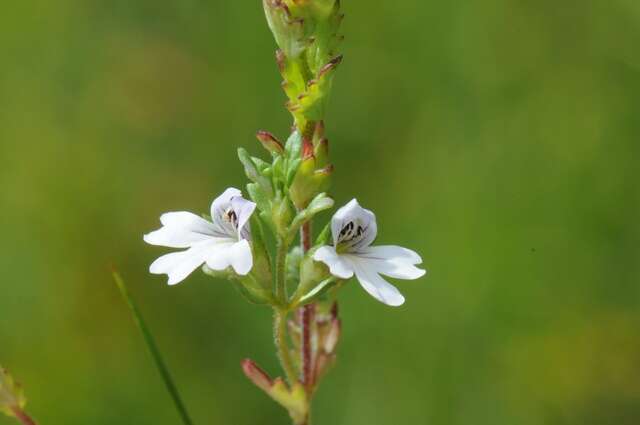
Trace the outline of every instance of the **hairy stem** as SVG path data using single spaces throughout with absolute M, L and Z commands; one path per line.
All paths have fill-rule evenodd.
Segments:
M 280 303 L 282 307 L 287 305 L 288 299 L 285 275 L 286 259 L 288 247 L 286 243 L 281 239 L 280 239 L 277 244 L 277 246 L 275 276 L 275 290 L 276 298 Z
M 301 316 L 301 326 L 302 336 L 301 349 L 302 381 L 306 389 L 308 394 L 310 394 L 314 385 L 313 366 L 313 359 L 311 342 L 312 336 L 312 327 L 315 320 L 315 304 L 309 304 L 302 307 Z M 311 247 L 312 232 L 311 221 L 304 223 L 301 229 L 301 243 L 303 252 L 307 252 Z
M 292 385 L 296 382 L 296 372 L 291 357 L 287 340 L 287 314 L 285 310 L 279 309 L 274 309 L 274 337 L 279 359 L 282 367 L 285 372 L 289 384 Z
M 289 384 L 292 385 L 296 382 L 296 372 L 291 357 L 287 340 L 287 312 L 286 308 L 288 300 L 285 271 L 288 246 L 282 239 L 279 239 L 277 245 L 275 276 L 275 288 L 276 298 L 281 305 L 274 310 L 274 337 L 279 359 L 282 367 L 285 372 Z
M 12 407 L 12 411 L 16 419 L 22 423 L 24 425 L 36 425 L 36 422 L 25 412 L 21 409 L 17 407 Z

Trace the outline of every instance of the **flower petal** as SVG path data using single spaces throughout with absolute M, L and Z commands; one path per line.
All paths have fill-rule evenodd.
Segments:
M 232 198 L 231 203 L 232 207 L 236 214 L 238 221 L 238 236 L 246 239 L 250 237 L 249 227 L 247 231 L 243 232 L 244 227 L 248 222 L 256 207 L 256 204 L 243 198 L 242 196 Z
M 418 264 L 422 263 L 422 259 L 419 254 L 409 249 L 398 246 L 390 245 L 383 245 L 379 246 L 374 246 L 360 251 L 361 254 L 365 254 L 369 258 L 373 257 L 410 262 L 412 264 Z
M 414 280 L 422 277 L 426 272 L 425 270 L 415 267 L 415 264 L 419 264 L 423 261 L 418 254 L 413 251 L 397 246 L 379 246 L 377 247 L 370 247 L 356 254 L 359 258 L 366 259 L 374 270 L 385 275 L 393 278 Z
M 195 245 L 186 251 L 171 253 L 160 257 L 150 265 L 149 271 L 154 274 L 167 274 L 169 278 L 168 285 L 174 285 L 182 281 L 204 262 L 208 251 L 216 243 L 213 241 L 206 241 Z
M 334 244 L 335 247 L 340 243 L 344 243 L 351 247 L 354 251 L 368 247 L 375 239 L 377 235 L 377 226 L 375 214 L 372 212 L 361 207 L 355 198 L 347 204 L 339 209 L 332 218 L 331 227 Z M 362 228 L 362 233 L 358 233 L 358 228 Z
M 251 249 L 248 241 L 244 239 L 238 242 L 232 239 L 225 239 L 224 242 L 219 243 L 210 249 L 206 258 L 207 266 L 214 270 L 221 271 L 226 269 L 231 266 L 238 275 L 247 275 L 253 266 L 253 261 Z
M 382 278 L 369 263 L 370 260 L 363 259 L 351 260 L 355 267 L 356 277 L 361 285 L 368 293 L 381 302 L 390 306 L 401 306 L 405 301 L 404 296 L 399 292 L 397 288 Z
M 426 270 L 417 267 L 407 262 L 399 262 L 388 260 L 367 260 L 371 262 L 371 267 L 377 272 L 390 277 L 399 279 L 414 280 L 426 275 Z
M 191 246 L 196 243 L 206 240 L 216 233 L 211 223 L 196 215 L 189 212 L 170 212 L 162 215 L 160 219 L 163 227 L 144 236 L 144 241 L 152 245 L 163 246 L 175 248 L 186 248 Z
M 342 279 L 348 279 L 352 277 L 354 273 L 353 267 L 349 261 L 337 254 L 335 248 L 332 246 L 324 246 L 317 249 L 312 258 L 316 261 L 325 263 L 329 268 L 332 275 Z
M 251 270 L 253 265 L 253 261 L 251 248 L 249 243 L 245 238 L 232 246 L 230 254 L 230 261 L 231 265 L 237 274 L 243 276 L 248 274 Z
M 221 223 L 222 216 L 229 207 L 233 197 L 242 196 L 241 190 L 232 187 L 227 189 L 219 196 L 212 202 L 211 209 L 211 216 L 214 223 Z

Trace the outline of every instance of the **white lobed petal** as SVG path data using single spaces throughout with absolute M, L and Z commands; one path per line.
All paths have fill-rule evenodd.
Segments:
M 369 210 L 362 208 L 355 198 L 337 211 L 332 218 L 331 223 L 331 228 L 334 246 L 340 242 L 340 232 L 348 223 L 361 224 L 366 230 L 362 236 L 354 240 L 352 245 L 356 249 L 362 249 L 367 247 L 374 241 L 377 236 L 377 224 L 375 214 Z
M 420 278 L 425 275 L 426 271 L 415 266 L 415 264 L 419 264 L 423 261 L 418 254 L 411 250 L 397 246 L 378 246 L 376 247 L 370 247 L 356 254 L 359 258 L 366 259 L 371 267 L 379 273 L 394 278 L 411 280 Z
M 168 285 L 174 285 L 179 283 L 189 275 L 204 262 L 208 252 L 216 243 L 215 239 L 207 241 L 198 243 L 187 250 L 168 254 L 160 257 L 150 265 L 149 271 L 154 274 L 167 274 L 169 278 Z
M 213 270 L 221 271 L 226 269 L 232 267 L 237 274 L 241 275 L 245 275 L 249 273 L 253 265 L 253 261 L 251 249 L 248 240 L 237 241 L 232 239 L 226 239 L 223 243 L 219 243 L 210 250 L 206 258 L 206 264 Z
M 160 219 L 164 227 L 143 236 L 144 241 L 152 245 L 163 246 L 175 248 L 187 248 L 196 243 L 206 240 L 212 236 L 215 232 L 212 224 L 194 214 L 187 212 L 174 212 L 163 214 Z
M 390 306 L 401 306 L 405 301 L 404 296 L 399 292 L 397 288 L 382 278 L 375 270 L 369 260 L 360 258 L 352 259 L 357 279 L 361 285 L 368 293 L 381 302 Z
M 230 258 L 231 267 L 234 269 L 237 274 L 243 276 L 248 274 L 251 270 L 253 266 L 253 261 L 251 248 L 249 243 L 245 238 L 236 243 L 231 247 Z
M 231 201 L 231 205 L 237 216 L 238 222 L 238 236 L 240 237 L 249 236 L 249 231 L 243 233 L 243 229 L 248 222 L 256 207 L 256 204 L 243 198 L 242 196 L 237 196 L 239 197 L 234 197 Z
M 232 198 L 242 196 L 241 190 L 234 188 L 228 188 L 219 196 L 212 202 L 211 209 L 211 216 L 214 223 L 220 218 L 229 207 L 231 202 Z
M 408 263 L 399 263 L 391 261 L 384 261 L 370 260 L 375 271 L 392 278 L 410 280 L 414 280 L 422 277 L 426 274 L 426 270 L 417 267 Z
M 333 246 L 322 246 L 316 250 L 313 256 L 314 261 L 322 262 L 328 266 L 332 275 L 342 279 L 350 279 L 354 274 L 353 266 L 345 257 L 338 254 Z
M 361 251 L 360 253 L 368 257 L 374 257 L 392 260 L 403 261 L 409 262 L 414 265 L 422 263 L 422 259 L 419 254 L 409 249 L 398 246 L 390 245 L 382 245 L 370 247 Z

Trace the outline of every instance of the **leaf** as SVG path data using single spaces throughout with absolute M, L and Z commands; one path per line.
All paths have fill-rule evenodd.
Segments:
M 291 186 L 299 168 L 302 162 L 302 158 L 297 158 L 290 161 L 286 177 L 286 186 L 289 187 Z
M 300 264 L 304 255 L 302 248 L 299 246 L 295 246 L 288 254 L 286 260 L 286 279 L 288 287 L 294 287 L 294 285 L 298 284 L 300 279 Z
M 262 174 L 258 169 L 256 164 L 244 148 L 238 148 L 238 157 L 242 164 L 243 164 L 246 176 L 252 181 L 256 183 L 260 186 L 267 196 L 271 197 L 273 190 L 270 179 Z
M 320 283 L 307 293 L 301 297 L 299 301 L 298 300 L 298 305 L 308 304 L 308 303 L 312 302 L 323 294 L 334 285 L 338 282 L 334 277 L 330 277 Z
M 333 207 L 334 203 L 332 198 L 328 197 L 326 193 L 320 193 L 313 199 L 305 209 L 299 212 L 293 221 L 289 233 L 289 237 L 293 239 L 301 226 L 308 221 L 321 212 Z
M 264 234 L 260 217 L 256 214 L 253 214 L 250 220 L 251 230 L 251 245 L 254 264 L 250 274 L 254 276 L 257 282 L 265 293 L 266 300 L 271 300 L 271 292 L 272 272 L 269 253 L 264 240 Z
M 286 143 L 285 147 L 285 151 L 288 158 L 298 159 L 301 156 L 302 138 L 301 134 L 296 130 L 291 134 Z
M 305 214 L 309 219 L 321 212 L 331 208 L 334 206 L 334 201 L 332 198 L 328 197 L 326 193 L 321 193 L 314 198 L 306 209 Z
M 258 172 L 262 175 L 265 175 L 271 167 L 271 164 L 257 157 L 251 157 L 252 162 L 254 163 L 257 168 Z
M 269 198 L 261 186 L 256 183 L 248 183 L 247 186 L 247 191 L 251 200 L 256 203 L 259 210 L 262 211 L 271 211 L 271 204 Z

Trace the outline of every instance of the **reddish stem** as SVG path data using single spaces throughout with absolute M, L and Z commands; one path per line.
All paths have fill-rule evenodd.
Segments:
M 303 251 L 305 253 L 310 250 L 312 243 L 311 238 L 312 240 L 311 224 L 312 223 L 308 221 L 302 225 L 301 234 L 301 239 Z
M 302 362 L 303 382 L 309 393 L 312 389 L 314 384 L 314 373 L 311 339 L 312 327 L 314 322 L 315 308 L 315 304 L 307 304 L 302 309 L 302 345 L 301 349 L 302 353 Z
M 24 425 L 36 425 L 36 422 L 25 412 L 21 409 L 17 407 L 12 407 L 12 411 L 16 418 Z

